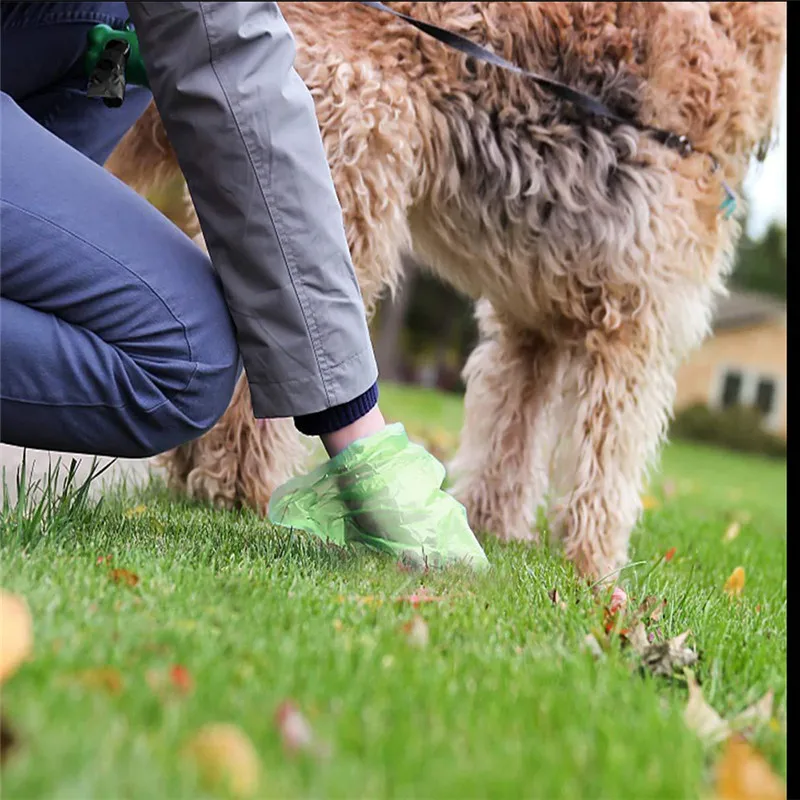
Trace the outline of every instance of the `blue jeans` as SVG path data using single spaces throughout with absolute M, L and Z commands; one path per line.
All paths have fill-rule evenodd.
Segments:
M 125 3 L 2 3 L 0 153 L 0 440 L 22 446 L 120 457 L 144 457 L 164 451 L 202 435 L 219 419 L 229 403 L 241 367 L 233 326 L 218 279 L 207 256 L 159 212 L 101 167 L 102 163 L 150 102 L 149 91 L 130 87 L 123 107 L 113 110 L 85 96 L 82 58 L 88 29 L 99 22 L 120 26 L 126 21 Z

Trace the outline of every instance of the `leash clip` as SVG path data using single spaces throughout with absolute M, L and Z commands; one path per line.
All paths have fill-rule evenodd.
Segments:
M 106 44 L 95 65 L 88 79 L 87 93 L 88 97 L 101 98 L 107 107 L 116 108 L 122 105 L 125 96 L 127 60 L 131 49 L 129 43 L 123 39 L 110 39 Z

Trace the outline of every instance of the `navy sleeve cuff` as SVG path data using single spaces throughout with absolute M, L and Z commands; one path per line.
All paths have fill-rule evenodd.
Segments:
M 365 393 L 346 403 L 312 414 L 300 416 L 294 418 L 295 427 L 302 433 L 309 436 L 319 436 L 331 433 L 341 429 L 351 424 L 365 415 L 377 404 L 379 392 L 376 381 Z

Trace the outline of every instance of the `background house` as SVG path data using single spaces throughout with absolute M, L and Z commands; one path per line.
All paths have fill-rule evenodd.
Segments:
M 734 291 L 719 303 L 713 323 L 713 334 L 682 366 L 677 376 L 676 411 L 701 402 L 717 409 L 737 404 L 758 406 L 764 414 L 764 428 L 786 438 L 786 374 L 787 366 L 786 305 L 781 300 L 756 292 Z

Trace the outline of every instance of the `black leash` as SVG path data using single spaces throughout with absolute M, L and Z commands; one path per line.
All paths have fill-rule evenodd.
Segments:
M 373 2 L 369 0 L 357 0 L 361 5 L 390 14 L 405 21 L 414 27 L 446 45 L 472 58 L 491 64 L 529 79 L 548 90 L 557 97 L 571 103 L 578 109 L 588 115 L 603 118 L 618 124 L 631 126 L 650 135 L 661 144 L 676 151 L 684 158 L 696 152 L 687 136 L 644 124 L 635 119 L 622 117 L 599 100 L 558 81 L 524 69 L 459 34 L 401 13 L 380 2 Z M 727 196 L 720 208 L 725 214 L 726 219 L 734 212 L 737 198 L 726 183 L 721 181 Z M 718 170 L 719 162 L 711 153 L 702 153 L 712 161 L 712 173 Z

